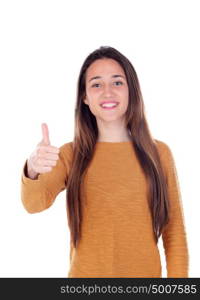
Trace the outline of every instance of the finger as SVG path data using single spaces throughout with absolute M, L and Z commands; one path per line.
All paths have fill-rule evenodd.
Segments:
M 60 149 L 56 147 L 52 146 L 45 146 L 41 145 L 43 146 L 40 145 L 39 149 L 40 147 L 40 152 L 43 153 L 54 153 L 58 154 L 60 151 Z
M 43 162 L 43 167 L 46 167 L 53 166 L 51 167 L 56 166 L 57 162 L 56 160 L 52 160 L 44 159 Z
M 57 160 L 49 160 L 45 158 L 39 158 L 37 161 L 37 168 L 41 168 L 49 166 L 53 166 L 52 167 L 56 165 L 57 164 Z
M 50 145 L 49 132 L 48 127 L 46 123 L 42 123 L 42 131 L 43 141 L 46 145 Z
M 42 154 L 37 155 L 39 156 L 37 157 L 42 158 L 49 160 L 54 160 L 55 161 L 59 159 L 59 158 L 58 154 L 54 153 L 56 154 L 52 153 L 46 153 Z

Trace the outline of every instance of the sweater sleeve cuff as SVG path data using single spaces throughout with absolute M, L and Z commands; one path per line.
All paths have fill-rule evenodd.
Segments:
M 29 183 L 34 184 L 38 184 L 38 183 L 40 180 L 40 174 L 39 174 L 37 179 L 32 179 L 28 177 L 27 172 L 27 158 L 26 160 L 23 167 L 21 178 L 22 178 L 22 182 L 25 184 L 31 184 Z

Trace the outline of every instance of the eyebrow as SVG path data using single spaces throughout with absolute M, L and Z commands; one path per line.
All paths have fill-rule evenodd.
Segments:
M 116 74 L 112 76 L 112 78 L 121 77 L 125 79 L 126 78 L 122 75 L 121 75 Z M 96 77 L 92 77 L 88 82 L 93 81 L 91 80 L 102 78 L 101 76 L 94 76 Z

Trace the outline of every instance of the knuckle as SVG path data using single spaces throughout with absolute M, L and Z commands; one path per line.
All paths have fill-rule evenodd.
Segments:
M 42 153 L 42 151 L 41 147 L 38 147 L 36 150 L 36 154 L 37 156 Z
M 37 165 L 39 165 L 40 166 L 42 162 L 40 158 L 38 158 L 37 161 Z
M 37 157 L 40 158 L 42 157 L 42 154 L 39 152 L 38 151 Z

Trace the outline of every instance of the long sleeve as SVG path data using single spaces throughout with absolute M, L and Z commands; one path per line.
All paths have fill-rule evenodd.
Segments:
M 168 193 L 169 200 L 171 208 L 170 213 L 170 221 L 166 226 L 162 234 L 162 237 L 166 260 L 167 273 L 167 277 L 173 278 L 175 277 L 186 278 L 188 277 L 189 259 L 186 230 L 185 227 L 183 208 L 181 195 L 178 177 L 174 159 L 171 151 L 168 145 L 162 142 L 163 147 L 161 156 L 164 166 L 164 171 L 166 176 Z
M 44 173 L 39 175 L 37 179 L 31 179 L 27 177 L 27 158 L 24 164 L 21 176 L 21 198 L 24 208 L 30 213 L 34 213 L 42 211 L 46 209 L 52 205 L 57 195 L 62 191 L 66 189 L 69 171 L 71 156 L 72 158 L 71 151 L 71 143 L 66 143 L 60 147 L 59 158 L 57 161 L 56 167 L 55 165 L 50 172 Z

